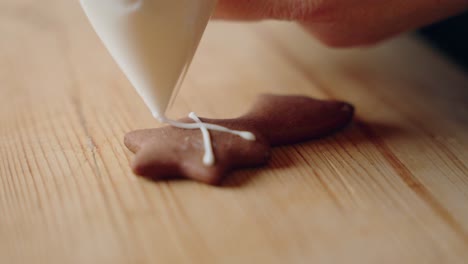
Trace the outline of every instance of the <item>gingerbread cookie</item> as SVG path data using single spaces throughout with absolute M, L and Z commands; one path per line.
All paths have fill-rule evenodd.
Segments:
M 211 119 L 199 118 L 193 113 L 189 114 L 190 118 L 177 121 L 164 120 L 172 126 L 154 129 L 140 130 L 128 133 L 125 137 L 125 145 L 136 155 L 132 164 L 132 168 L 135 174 L 151 178 L 162 179 L 176 177 L 184 177 L 210 184 L 217 184 L 226 173 L 235 169 L 264 165 L 269 160 L 271 147 L 297 143 L 326 136 L 346 126 L 352 119 L 355 110 L 351 105 L 343 102 L 318 100 L 302 96 L 289 96 L 263 95 L 258 98 L 253 107 L 248 113 L 238 118 L 230 119 Z

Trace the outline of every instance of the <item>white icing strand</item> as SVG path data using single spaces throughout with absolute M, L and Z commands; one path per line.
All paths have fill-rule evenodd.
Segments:
M 203 123 L 203 126 L 210 130 L 228 133 L 236 135 L 246 140 L 253 141 L 257 140 L 255 136 L 252 132 L 244 131 L 232 130 L 225 127 L 213 124 L 207 123 Z M 175 127 L 186 129 L 201 129 L 202 126 L 198 123 L 184 123 L 168 119 L 164 117 L 157 117 L 160 122 L 165 123 L 166 123 Z
M 201 128 L 200 129 L 202 133 L 204 142 L 205 152 L 203 159 L 203 163 L 208 166 L 213 166 L 215 162 L 215 158 L 213 152 L 212 144 L 210 134 L 204 123 L 202 122 L 194 112 L 189 113 L 189 117 L 197 123 L 200 124 Z
M 202 122 L 194 112 L 191 112 L 188 117 L 195 121 L 195 123 L 184 123 L 169 119 L 163 116 L 159 116 L 158 114 L 154 114 L 154 117 L 158 119 L 161 123 L 165 123 L 178 128 L 185 129 L 200 129 L 202 133 L 204 142 L 205 153 L 203 159 L 203 163 L 208 166 L 213 166 L 215 163 L 215 157 L 213 151 L 212 142 L 209 131 L 210 130 L 228 133 L 238 136 L 246 140 L 253 141 L 257 140 L 253 133 L 246 131 L 241 131 L 229 129 L 225 127 L 213 124 Z

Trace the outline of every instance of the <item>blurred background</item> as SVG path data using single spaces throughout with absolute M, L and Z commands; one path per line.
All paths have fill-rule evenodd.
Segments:
M 425 39 L 435 48 L 467 70 L 468 68 L 468 12 L 424 28 L 419 31 L 419 35 Z

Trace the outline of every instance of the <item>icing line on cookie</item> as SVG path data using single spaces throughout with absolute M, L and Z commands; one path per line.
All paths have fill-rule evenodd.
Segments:
M 203 159 L 204 164 L 208 166 L 213 166 L 215 162 L 215 159 L 212 146 L 211 137 L 208 129 L 207 128 L 194 112 L 189 113 L 189 117 L 197 123 L 201 125 L 200 129 L 202 133 L 204 142 L 205 153 Z
M 229 129 L 225 127 L 213 124 L 202 122 L 194 112 L 192 112 L 187 116 L 196 122 L 194 123 L 186 123 L 180 122 L 156 115 L 155 116 L 160 122 L 165 123 L 178 128 L 185 129 L 200 129 L 202 133 L 204 142 L 205 153 L 203 159 L 203 163 L 208 166 L 213 166 L 215 163 L 215 157 L 213 151 L 212 142 L 209 130 L 217 131 L 231 134 L 236 135 L 246 140 L 253 141 L 257 140 L 253 133 L 246 131 L 242 131 Z

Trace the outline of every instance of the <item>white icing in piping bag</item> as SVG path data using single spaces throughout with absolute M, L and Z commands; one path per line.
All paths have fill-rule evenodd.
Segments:
M 215 161 L 209 130 L 218 131 L 237 135 L 247 140 L 255 140 L 255 135 L 249 132 L 232 130 L 218 125 L 203 123 L 193 112 L 188 116 L 196 122 L 190 124 L 169 120 L 163 116 L 172 98 L 174 98 L 191 62 L 217 0 L 79 0 L 92 25 L 112 56 L 133 85 L 155 117 L 160 121 L 179 128 L 188 129 L 200 129 L 203 134 L 205 150 L 205 155 L 203 161 L 207 166 L 213 165 Z

